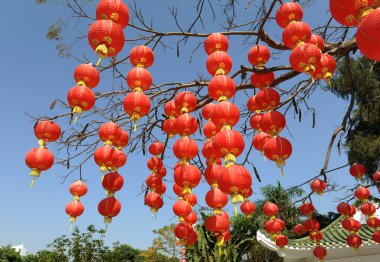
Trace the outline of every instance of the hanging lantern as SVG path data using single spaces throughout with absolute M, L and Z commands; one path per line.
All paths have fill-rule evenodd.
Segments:
M 358 232 L 361 228 L 361 223 L 358 221 L 352 218 L 347 218 L 342 221 L 342 227 L 346 230 L 350 232 Z
M 317 258 L 321 261 L 325 260 L 324 259 L 327 255 L 327 251 L 325 247 L 320 246 L 316 246 L 315 248 L 314 246 L 313 252 L 313 256 Z
M 251 218 L 253 214 L 254 213 L 256 208 L 254 204 L 255 203 L 253 203 L 249 201 L 245 201 L 241 204 L 240 208 L 242 213 L 246 215 L 247 218 Z
M 203 105 L 202 111 L 201 113 L 203 118 L 207 120 L 210 120 L 211 118 L 211 116 L 214 110 L 215 104 L 211 103 L 209 103 L 204 106 Z
M 119 139 L 119 136 L 120 138 L 122 134 L 122 130 L 119 125 L 113 122 L 108 122 L 100 126 L 98 134 L 99 134 L 99 139 L 103 141 L 105 145 L 111 145 Z
M 271 137 L 271 136 L 263 132 L 260 132 L 256 134 L 255 135 L 253 138 L 252 143 L 255 149 L 263 153 L 263 149 L 266 143 Z
M 380 181 L 380 171 L 376 171 L 372 176 L 372 178 L 375 183 L 379 183 Z
M 175 226 L 174 231 L 175 236 L 180 240 L 180 245 L 185 245 L 187 244 L 187 240 L 190 239 L 190 238 L 194 231 L 193 227 L 189 224 L 184 222 L 180 222 Z
M 60 138 L 61 134 L 61 129 L 59 125 L 54 122 L 50 120 L 44 120 L 46 121 L 42 121 L 38 122 L 34 128 L 34 132 L 35 136 L 39 139 L 38 144 L 41 146 L 45 146 L 47 142 L 53 142 Z
M 213 142 L 213 146 L 218 154 L 222 155 L 227 166 L 230 164 L 235 162 L 236 157 L 237 157 L 243 152 L 245 144 L 244 140 L 242 136 L 238 131 L 232 130 L 225 130 L 220 132 L 214 137 Z
M 266 88 L 261 90 L 256 94 L 255 98 L 255 102 L 259 110 L 272 110 L 277 108 L 280 102 L 280 96 L 278 92 L 275 89 L 271 88 Z
M 117 170 L 125 165 L 127 161 L 127 157 L 125 153 L 121 150 L 117 149 L 116 150 L 118 154 L 118 158 L 116 162 L 112 168 L 111 169 L 111 170 L 116 172 Z
M 215 75 L 210 81 L 208 85 L 208 92 L 211 98 L 217 101 L 225 101 L 233 97 L 236 91 L 236 87 L 234 82 L 233 79 L 226 75 Z
M 150 145 L 148 149 L 149 153 L 155 156 L 158 156 L 163 153 L 164 149 L 164 145 L 160 142 L 156 141 L 157 142 L 154 142 Z
M 212 145 L 212 140 L 207 140 L 204 144 L 204 145 L 202 149 L 202 154 L 205 158 L 211 162 L 215 162 L 215 161 L 218 157 L 218 156 L 215 151 Z
M 310 218 L 308 219 L 304 222 L 304 226 L 310 231 L 318 231 L 320 227 L 320 225 L 319 223 L 316 219 Z
M 271 86 L 274 81 L 275 76 L 273 72 L 271 71 L 270 71 L 266 73 L 252 73 L 250 78 L 252 85 L 256 88 L 262 89 L 267 87 Z
M 80 114 L 84 111 L 87 111 L 92 109 L 95 103 L 95 96 L 91 89 L 87 87 L 83 86 L 76 86 L 72 88 L 68 92 L 67 96 L 67 100 L 71 108 L 73 108 L 72 113 L 75 114 Z
M 276 218 L 274 217 L 278 212 L 278 206 L 275 204 L 271 202 L 266 202 L 263 207 L 263 211 L 266 216 L 271 217 L 271 219 L 272 219 Z
M 315 71 L 316 66 L 317 64 L 321 59 L 321 52 L 318 48 L 318 47 L 312 44 L 304 44 L 296 47 L 291 52 L 289 60 L 291 65 L 295 71 L 300 72 L 304 72 L 304 73 L 312 75 Z
M 344 202 L 342 202 L 337 205 L 337 210 L 339 214 L 340 212 L 340 214 L 348 216 L 350 214 L 351 210 L 351 206 L 348 204 Z
M 317 243 L 319 243 L 323 238 L 323 233 L 320 231 L 313 231 L 309 233 L 309 238 L 313 241 Z
M 193 134 L 197 131 L 198 127 L 197 119 L 192 116 L 192 115 L 187 114 L 183 114 L 177 117 L 175 122 L 177 134 L 178 134 L 181 136 L 189 136 Z
M 251 66 L 262 67 L 269 61 L 270 57 L 270 52 L 268 48 L 266 46 L 262 45 L 255 45 L 249 50 L 248 55 L 248 61 L 253 65 Z
M 360 208 L 361 212 L 365 215 L 367 216 L 371 216 L 375 214 L 376 210 L 376 206 L 374 204 L 370 203 L 365 203 L 360 206 Z
M 313 180 L 310 186 L 313 192 L 315 192 L 319 194 L 323 194 L 323 193 L 326 188 L 326 182 L 323 182 L 325 181 L 318 179 L 314 179 L 316 180 Z
M 274 237 L 280 232 L 284 229 L 285 225 L 284 221 L 280 219 L 276 218 L 275 218 L 267 221 L 264 226 L 265 230 Z
M 138 45 L 131 49 L 130 54 L 130 61 L 133 66 L 138 67 L 148 68 L 153 64 L 154 60 L 154 54 L 152 50 L 148 47 L 143 45 Z
M 146 183 L 148 187 L 149 187 L 151 191 L 156 192 L 157 190 L 157 188 L 161 188 L 163 183 L 162 180 L 162 178 L 153 174 L 150 174 L 146 179 Z
M 32 187 L 34 184 L 35 179 L 40 176 L 41 171 L 45 171 L 51 168 L 54 163 L 54 156 L 47 148 L 43 147 L 38 147 L 40 148 L 34 148 L 27 152 L 26 156 L 25 157 L 25 162 L 27 166 L 31 169 L 30 176 L 34 177 L 33 178 L 30 185 Z
M 253 114 L 250 119 L 250 125 L 252 129 L 259 131 L 261 131 L 261 124 L 263 116 L 263 114 L 261 113 L 255 113 L 257 114 Z
M 206 219 L 205 224 L 207 230 L 212 233 L 221 233 L 225 232 L 229 230 L 230 223 L 228 217 L 226 217 L 222 215 L 212 215 Z
M 86 184 L 85 182 L 81 180 L 76 180 L 78 181 L 75 181 L 71 184 L 69 189 L 70 193 L 74 196 L 74 200 L 78 200 L 87 193 L 88 189 Z
M 193 193 L 188 193 L 183 195 L 183 199 L 189 203 L 192 207 L 196 205 L 197 203 L 197 196 Z
M 223 34 L 217 33 L 211 33 L 206 39 L 204 44 L 204 48 L 208 56 L 209 55 L 210 55 L 216 51 L 220 51 L 227 52 L 228 48 L 229 45 L 228 40 Z
M 261 130 L 266 133 L 272 136 L 276 136 L 277 135 L 285 128 L 286 124 L 286 120 L 284 116 L 281 112 L 277 111 L 270 111 L 263 114 L 262 119 L 260 124 L 261 126 Z
M 374 232 L 372 236 L 372 240 L 376 242 L 376 243 L 380 243 L 380 231 L 375 231 L 377 232 Z
M 96 163 L 96 164 L 100 166 L 100 170 L 102 173 L 106 173 L 108 169 L 109 168 L 113 167 L 118 160 L 119 154 L 117 150 L 109 146 L 102 146 L 98 148 L 97 148 L 95 152 L 94 153 L 94 159 Z
M 112 218 L 118 215 L 121 209 L 121 205 L 119 201 L 116 198 L 112 197 L 108 197 L 99 202 L 98 207 L 98 212 L 104 217 L 104 221 L 107 225 L 108 224 L 112 222 Z
M 290 23 L 298 21 L 301 21 L 303 17 L 303 12 L 301 6 L 294 2 L 288 2 L 281 5 L 281 6 L 277 11 L 275 16 L 277 24 L 282 28 L 284 28 L 290 24 Z
M 128 145 L 129 140 L 129 136 L 127 132 L 123 130 L 121 130 L 121 135 L 115 142 L 114 140 L 114 145 L 120 150 Z
M 179 221 L 183 222 L 184 221 L 184 217 L 188 215 L 192 212 L 192 208 L 190 204 L 187 201 L 183 200 L 178 200 L 173 206 L 173 212 L 179 217 Z
M 77 86 L 85 86 L 91 88 L 95 88 L 98 84 L 100 80 L 100 76 L 99 73 L 95 67 L 91 64 L 79 64 L 75 69 L 74 74 L 74 78 L 77 83 Z
M 300 213 L 309 217 L 311 217 L 312 213 L 316 210 L 315 209 L 312 203 L 303 203 L 300 207 Z
M 147 166 L 152 172 L 153 173 L 157 174 L 162 167 L 163 167 L 163 163 L 162 159 L 156 156 L 152 156 L 154 157 L 149 158 L 147 162 Z
M 176 119 L 174 118 L 170 118 L 163 121 L 163 123 L 162 128 L 165 133 L 170 137 L 174 137 L 177 133 L 176 124 Z
M 204 126 L 203 128 L 203 132 L 206 138 L 211 139 L 218 133 L 220 132 L 221 128 L 220 126 L 216 126 L 212 121 L 208 121 Z
M 159 209 L 163 206 L 163 201 L 161 195 L 156 192 L 149 192 L 145 197 L 145 204 L 149 206 L 151 209 L 151 213 L 157 213 Z
M 306 227 L 302 224 L 298 224 L 293 227 L 293 232 L 298 235 L 303 235 L 307 233 L 308 231 Z
M 360 249 L 359 248 L 362 244 L 362 239 L 359 235 L 353 234 L 352 234 L 348 236 L 346 241 L 348 245 L 356 250 Z
M 325 47 L 325 43 L 323 39 L 320 35 L 314 34 L 313 33 L 308 43 L 316 45 L 321 51 L 322 52 L 324 51 Z
M 201 178 L 201 174 L 199 170 L 195 165 L 187 164 L 180 164 L 175 166 L 174 171 L 174 182 L 183 188 L 183 194 L 191 193 L 191 188 L 193 188 L 197 186 L 200 182 Z
M 192 139 L 188 137 L 182 137 L 174 143 L 173 148 L 174 155 L 184 163 L 188 162 L 189 160 L 194 158 L 197 156 L 198 152 L 198 146 L 196 142 Z
M 125 96 L 123 104 L 125 112 L 130 116 L 131 120 L 135 121 L 136 122 L 140 120 L 140 118 L 148 114 L 150 110 L 151 106 L 151 104 L 150 100 L 148 96 L 141 92 L 133 92 L 129 93 Z
M 174 100 L 177 111 L 181 113 L 181 114 L 185 113 L 189 113 L 194 111 L 197 105 L 197 99 L 195 95 L 190 92 L 181 92 L 177 94 Z
M 204 172 L 204 176 L 208 184 L 212 187 L 214 187 L 218 185 L 218 178 L 221 173 L 223 169 L 223 167 L 217 164 L 208 165 Z
M 166 191 L 167 188 L 166 187 L 165 183 L 161 183 L 163 184 L 157 186 L 156 189 L 156 193 L 160 195 L 163 195 Z
M 120 28 L 124 28 L 128 25 L 129 19 L 129 14 L 128 7 L 120 0 L 101 0 L 98 4 L 96 8 L 96 19 L 99 20 L 104 20 L 109 19 L 118 24 L 122 27 Z
M 256 101 L 256 95 L 253 95 L 255 96 L 250 97 L 247 102 L 247 107 L 250 112 L 260 112 L 261 110 L 261 106 L 260 108 Z
M 128 86 L 129 86 L 132 91 L 137 91 L 142 92 L 148 90 L 152 85 L 152 77 L 149 71 L 144 68 L 140 67 L 133 67 L 128 73 L 126 77 L 126 81 Z
M 335 71 L 337 66 L 335 59 L 331 56 L 327 54 L 322 54 L 320 62 L 316 64 L 315 71 L 311 76 L 315 79 L 322 79 L 327 82 L 330 82 L 331 78 Z
M 292 152 L 292 147 L 290 142 L 286 139 L 282 137 L 271 137 L 265 144 L 263 150 L 266 157 L 270 160 L 276 162 L 277 166 L 282 168 L 285 164 L 285 160 L 289 158 L 291 156 Z
M 173 100 L 166 102 L 164 106 L 164 110 L 165 114 L 166 115 L 173 118 L 178 117 L 180 113 L 178 109 L 176 107 L 175 101 Z
M 356 1 L 334 0 L 330 0 L 330 10 L 331 14 L 335 20 L 339 23 L 343 25 L 350 26 L 357 26 L 363 17 L 367 15 L 373 11 L 372 4 L 373 6 L 376 0 Z
M 69 222 L 75 222 L 77 217 L 81 216 L 82 215 L 84 211 L 84 207 L 82 203 L 81 202 L 77 200 L 73 200 L 66 205 L 65 209 L 66 213 L 70 216 L 70 218 Z
M 356 163 L 351 166 L 349 171 L 352 176 L 358 179 L 364 178 L 362 177 L 365 176 L 366 172 L 366 168 L 362 165 L 360 164 L 356 164 Z
M 285 235 L 279 234 L 281 235 L 277 235 L 275 238 L 275 244 L 281 248 L 279 249 L 284 249 L 284 248 L 288 243 L 288 239 Z
M 370 195 L 370 190 L 369 192 L 368 188 L 362 187 L 360 187 L 355 190 L 355 196 L 360 200 L 364 202 L 366 202 Z
M 115 56 L 123 49 L 125 40 L 124 35 L 122 29 L 119 25 L 115 23 L 110 20 L 96 20 L 90 27 L 88 33 L 88 41 L 93 50 L 97 53 L 96 54 L 102 58 L 107 57 L 111 57 Z
M 196 213 L 192 211 L 190 214 L 184 217 L 184 222 L 189 223 L 187 224 L 193 225 L 197 222 L 198 218 Z
M 380 218 L 373 216 L 369 216 L 371 217 L 368 217 L 367 221 L 367 225 L 371 228 L 375 229 L 376 231 L 380 226 Z
M 219 214 L 222 208 L 226 206 L 228 202 L 228 198 L 227 194 L 223 193 L 217 186 L 213 187 L 206 193 L 205 200 L 207 205 L 213 209 L 215 214 Z
M 222 130 L 229 129 L 238 123 L 240 117 L 240 113 L 239 109 L 235 104 L 228 101 L 223 101 L 216 104 L 214 110 L 215 113 L 211 115 L 211 120 L 216 126 L 220 126 Z
M 294 22 L 285 27 L 285 28 L 282 34 L 282 39 L 285 46 L 290 49 L 295 49 L 296 47 L 309 42 L 312 34 L 311 29 L 309 25 L 303 22 Z
M 103 177 L 102 182 L 102 184 L 103 188 L 107 190 L 107 196 L 110 197 L 114 196 L 114 193 L 118 191 L 123 187 L 124 181 L 123 177 L 118 173 L 116 172 L 110 172 L 112 173 L 108 173 Z
M 175 183 L 173 185 L 173 191 L 178 197 L 182 197 L 183 195 L 183 188 Z
M 231 70 L 232 66 L 232 60 L 230 56 L 225 52 L 221 51 L 216 51 L 209 55 L 206 61 L 206 65 L 208 73 L 213 76 L 218 75 L 224 75 L 228 74 Z

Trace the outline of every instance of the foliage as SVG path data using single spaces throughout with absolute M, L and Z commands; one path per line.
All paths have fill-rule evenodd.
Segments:
M 8 246 L 2 247 L 0 249 L 0 262 L 14 261 L 15 262 L 21 262 L 22 260 L 19 252 L 18 252 L 9 245 Z
M 154 235 L 155 233 L 159 237 L 155 237 L 153 241 L 153 245 L 152 247 L 157 251 L 162 253 L 173 259 L 170 261 L 177 261 L 181 251 L 180 247 L 177 246 L 177 243 L 176 238 L 173 232 L 175 225 L 176 224 L 171 224 L 166 226 L 165 226 L 157 230 L 153 230 Z

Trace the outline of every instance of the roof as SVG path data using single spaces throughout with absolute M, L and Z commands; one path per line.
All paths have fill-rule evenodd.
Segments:
M 18 253 L 19 251 L 21 256 L 25 256 L 29 253 L 28 252 L 24 244 L 20 244 L 22 245 L 12 246 L 13 250 L 14 248 Z

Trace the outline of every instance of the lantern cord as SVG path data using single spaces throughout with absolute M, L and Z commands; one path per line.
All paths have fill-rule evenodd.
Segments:
M 135 122 L 134 125 L 133 132 L 136 133 L 137 128 L 137 124 Z
M 102 62 L 102 57 L 99 57 L 99 58 L 96 64 L 97 67 L 100 66 L 101 60 Z
M 311 77 L 312 84 L 316 83 L 315 82 L 315 81 L 314 77 Z
M 33 177 L 32 181 L 30 183 L 30 187 L 31 189 L 34 185 L 36 177 Z
M 70 223 L 70 231 L 72 231 L 73 227 L 73 223 Z
M 283 166 L 280 167 L 281 171 L 281 175 L 284 176 L 285 174 L 284 173 Z

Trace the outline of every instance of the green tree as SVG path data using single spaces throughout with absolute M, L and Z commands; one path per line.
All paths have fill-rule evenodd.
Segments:
M 13 248 L 9 245 L 8 246 L 0 247 L 0 262 L 7 262 L 9 261 L 20 262 L 22 261 L 20 253 L 18 252 Z
M 166 255 L 172 259 L 171 261 L 178 261 L 178 258 L 180 254 L 181 250 L 177 245 L 176 237 L 175 236 L 173 231 L 175 226 L 175 224 L 171 224 L 167 226 L 165 226 L 157 230 L 153 230 L 153 233 L 157 235 L 158 236 L 154 238 L 153 243 L 153 248 L 154 248 L 158 251 Z
M 144 261 L 142 257 L 140 257 L 141 251 L 138 249 L 132 247 L 132 246 L 124 244 L 120 244 L 119 242 L 115 242 L 114 244 L 113 242 L 113 248 L 111 252 L 107 255 L 107 261 L 110 262 L 116 262 L 120 261 L 127 262 L 140 262 Z

